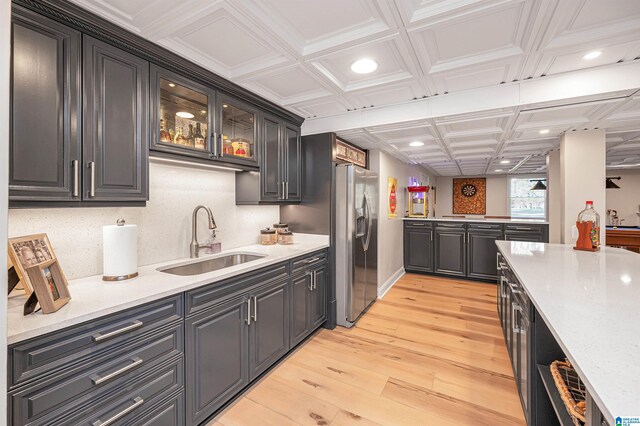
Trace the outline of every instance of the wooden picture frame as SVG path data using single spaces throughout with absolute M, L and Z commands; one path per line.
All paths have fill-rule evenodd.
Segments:
M 71 298 L 68 287 L 67 279 L 61 269 L 57 260 L 49 260 L 27 268 L 26 271 L 37 297 L 44 314 L 52 313 L 58 310 L 67 303 Z
M 46 234 L 42 234 L 36 234 L 8 239 L 8 248 L 9 260 L 13 265 L 20 279 L 23 289 L 28 297 L 33 291 L 33 287 L 26 269 L 35 265 L 52 260 L 58 261 Z

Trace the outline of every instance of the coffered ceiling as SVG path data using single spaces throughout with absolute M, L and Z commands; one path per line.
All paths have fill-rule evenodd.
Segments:
M 74 2 L 217 73 L 311 120 L 329 116 L 494 86 L 640 59 L 640 0 L 208 0 L 150 0 L 145 2 L 118 0 L 73 0 Z M 636 94 L 617 99 L 559 105 L 529 105 L 342 131 L 340 135 L 354 143 L 384 149 L 404 161 L 423 164 L 437 174 L 445 175 L 543 171 L 545 153 L 558 146 L 561 133 L 586 128 L 607 128 L 608 164 L 640 164 L 640 102 Z M 376 72 L 358 75 L 349 69 L 354 60 L 367 57 L 379 63 Z M 583 59 L 585 52 L 599 50 L 603 54 L 592 60 Z M 425 142 L 422 147 L 409 147 L 411 141 Z M 511 163 L 499 164 L 506 157 Z

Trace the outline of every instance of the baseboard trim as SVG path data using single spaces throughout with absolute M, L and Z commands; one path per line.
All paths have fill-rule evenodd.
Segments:
M 405 273 L 404 267 L 399 268 L 382 286 L 378 288 L 378 299 L 382 299 L 386 294 L 393 286 Z

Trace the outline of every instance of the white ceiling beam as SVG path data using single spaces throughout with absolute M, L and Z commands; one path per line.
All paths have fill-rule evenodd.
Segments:
M 356 110 L 337 115 L 305 120 L 302 129 L 302 134 L 307 135 L 335 131 L 341 131 L 418 120 L 437 118 L 452 115 L 515 107 L 568 103 L 605 98 L 609 96 L 628 96 L 640 87 L 640 60 L 596 68 L 571 72 L 510 83 L 426 98 L 394 105 Z

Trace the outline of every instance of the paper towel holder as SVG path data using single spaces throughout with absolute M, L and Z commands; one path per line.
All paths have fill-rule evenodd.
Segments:
M 137 277 L 138 276 L 138 272 L 133 272 L 135 273 L 125 275 L 113 276 L 109 276 L 103 275 L 102 280 L 105 281 L 122 281 Z M 126 222 L 124 218 L 119 218 L 116 222 L 117 226 L 124 226 Z

